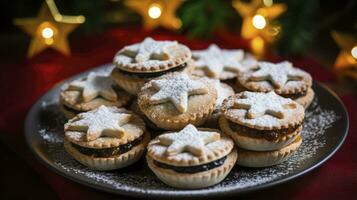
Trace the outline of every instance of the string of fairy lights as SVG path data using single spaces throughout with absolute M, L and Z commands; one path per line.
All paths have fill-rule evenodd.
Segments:
M 45 0 L 36 18 L 31 18 L 15 19 L 13 22 L 27 33 L 33 37 L 28 51 L 28 57 L 32 57 L 47 48 L 53 48 L 66 55 L 70 55 L 70 50 L 67 39 L 68 34 L 74 30 L 79 25 L 85 22 L 85 17 L 81 15 L 79 16 L 71 16 L 61 15 L 56 6 L 54 0 Z M 263 58 L 266 52 L 267 47 L 278 39 L 282 31 L 280 25 L 273 20 L 288 10 L 284 3 L 274 3 L 273 0 L 252 0 L 248 1 L 238 0 L 232 0 L 232 5 L 243 19 L 240 37 L 249 41 L 251 51 L 259 58 Z M 172 30 L 176 30 L 180 28 L 182 24 L 180 19 L 176 15 L 176 11 L 185 0 L 123 0 L 124 4 L 129 8 L 141 15 L 143 26 L 146 30 L 152 30 L 158 27 L 163 27 Z M 335 66 L 339 67 L 348 65 L 357 67 L 357 40 L 355 36 L 349 36 L 339 33 L 332 33 L 332 36 L 341 49 L 341 53 L 336 60 Z

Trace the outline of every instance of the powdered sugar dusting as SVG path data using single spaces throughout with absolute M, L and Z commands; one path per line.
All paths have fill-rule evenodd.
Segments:
M 86 136 L 87 141 L 95 140 L 101 136 L 115 137 L 119 138 L 123 136 L 124 130 L 121 126 L 129 122 L 131 115 L 124 113 L 117 113 L 118 109 L 115 107 L 107 107 L 103 105 L 98 108 L 89 112 L 80 113 L 74 118 L 69 120 L 64 126 L 65 132 L 70 131 L 86 132 Z M 83 127 L 86 127 L 88 129 L 85 131 L 83 130 Z
M 241 50 L 234 50 L 220 49 L 217 45 L 213 44 L 209 46 L 209 48 L 205 50 L 193 51 L 193 57 L 196 61 L 196 68 L 204 68 L 208 70 L 211 75 L 215 78 L 219 78 L 220 74 L 225 70 L 233 71 L 238 73 L 245 70 L 245 69 L 241 63 L 245 53 Z
M 187 150 L 194 155 L 200 156 L 204 153 L 206 144 L 212 142 L 216 141 L 220 139 L 220 134 L 215 132 L 203 131 L 199 131 L 193 124 L 189 124 L 182 130 L 178 132 L 164 134 L 159 136 L 160 145 L 164 145 L 168 146 L 165 153 L 171 155 L 169 156 L 174 156 L 179 154 L 185 150 Z
M 110 101 L 114 101 L 117 100 L 117 95 L 113 88 L 115 84 L 114 82 L 109 75 L 103 76 L 99 74 L 91 71 L 85 79 L 80 79 L 72 81 L 68 86 L 68 89 L 82 91 L 82 97 L 85 102 L 88 102 L 99 96 L 100 96 Z
M 104 76 L 109 77 L 114 67 L 113 65 L 109 64 L 104 67 L 106 68 L 98 68 L 92 69 L 90 73 L 94 73 L 98 76 Z M 62 89 L 60 90 L 66 90 L 68 89 L 71 82 L 66 82 L 62 84 L 60 88 Z M 71 81 L 79 80 L 79 79 L 75 79 Z M 85 78 L 83 77 L 81 79 L 82 80 Z M 54 100 L 56 100 L 55 98 Z M 89 76 L 89 73 L 88 74 Z
M 285 61 L 276 64 L 268 62 L 259 62 L 258 65 L 258 70 L 253 72 L 248 75 L 249 76 L 249 80 L 254 81 L 262 81 L 267 80 L 271 81 L 272 84 L 278 88 L 282 88 L 287 84 L 288 80 L 294 80 L 289 82 L 296 82 L 301 81 L 302 77 L 307 76 L 309 75 L 298 68 L 294 68 L 290 62 Z
M 274 127 L 278 127 L 282 124 L 286 124 L 293 121 L 291 120 L 302 120 L 304 112 L 304 108 L 295 102 L 288 98 L 284 98 L 278 95 L 273 91 L 266 93 L 259 93 L 246 91 L 242 93 L 242 97 L 235 99 L 233 107 L 228 112 L 234 113 L 241 122 L 247 125 L 253 126 Z
M 45 142 L 50 144 L 63 143 L 63 137 L 61 137 L 61 135 L 54 133 L 46 129 L 43 129 L 39 130 L 39 133 L 42 138 Z
M 204 94 L 208 93 L 208 88 L 204 84 L 204 83 L 198 80 L 194 80 L 190 79 L 186 73 L 177 73 L 177 74 L 160 79 L 151 81 L 152 86 L 158 91 L 150 97 L 150 101 L 154 104 L 158 104 L 171 101 L 178 110 L 183 113 L 187 111 L 188 103 L 188 96 L 198 94 Z
M 239 189 L 248 188 L 267 183 L 287 177 L 292 174 L 302 170 L 309 165 L 310 159 L 316 155 L 320 148 L 324 147 L 326 140 L 326 130 L 330 128 L 340 118 L 334 111 L 323 109 L 319 106 L 316 99 L 306 113 L 306 119 L 302 133 L 303 141 L 301 146 L 297 152 L 293 154 L 291 158 L 279 165 L 267 168 L 257 169 L 251 169 L 239 167 L 235 167 L 226 179 L 218 185 L 204 189 L 198 190 L 184 190 L 174 189 L 162 183 L 148 168 L 144 158 L 137 163 L 127 168 L 110 172 L 101 172 L 93 171 L 75 161 L 71 156 L 67 154 L 63 147 L 63 120 L 56 120 L 57 124 L 52 127 L 45 125 L 39 133 L 43 141 L 46 150 L 51 159 L 59 169 L 67 172 L 70 174 L 79 176 L 92 184 L 99 185 L 116 190 L 123 190 L 141 194 L 157 194 L 164 193 L 168 195 L 173 194 L 177 195 L 205 193 L 205 194 L 228 191 L 235 189 Z M 50 112 L 57 112 L 54 106 L 48 107 L 55 110 Z
M 168 48 L 179 45 L 176 41 L 156 41 L 149 37 L 145 38 L 143 42 L 138 44 L 135 44 L 124 47 L 121 53 L 129 57 L 132 57 L 135 62 L 137 63 L 141 63 L 146 62 L 152 60 L 165 60 L 169 59 Z M 131 61 L 127 60 L 123 59 L 124 63 L 125 62 Z M 118 59 L 120 58 L 122 57 L 118 57 Z
M 250 113 L 251 118 L 257 118 L 262 116 L 268 112 L 269 110 L 273 116 L 281 118 L 285 117 L 284 115 L 284 111 L 286 110 L 293 109 L 293 107 L 286 107 L 286 105 L 295 103 L 290 99 L 288 98 L 283 98 L 276 94 L 272 91 L 268 93 L 261 93 L 251 92 L 245 91 L 247 92 L 243 92 L 243 94 L 242 98 L 236 100 L 234 106 L 236 106 L 239 108 L 248 108 L 248 114 Z

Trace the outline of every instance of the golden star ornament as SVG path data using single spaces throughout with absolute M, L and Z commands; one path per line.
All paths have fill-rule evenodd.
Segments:
M 355 35 L 334 31 L 332 32 L 331 33 L 332 37 L 340 48 L 340 52 L 337 57 L 334 65 L 334 69 L 337 71 L 338 75 L 351 77 L 352 78 L 356 80 L 357 80 L 357 73 L 355 69 L 357 69 L 357 38 Z
M 41 7 L 37 17 L 35 18 L 23 18 L 14 20 L 15 25 L 22 29 L 25 32 L 29 34 L 32 38 L 28 52 L 27 56 L 30 58 L 39 53 L 47 48 L 52 48 L 59 51 L 65 55 L 70 55 L 70 50 L 67 38 L 68 34 L 72 32 L 78 25 L 84 23 L 85 17 L 81 15 L 77 16 L 71 16 L 61 15 L 58 10 L 54 0 L 45 0 Z
M 264 53 L 265 43 L 270 43 L 274 42 L 280 32 L 280 26 L 272 24 L 271 21 L 279 16 L 285 12 L 286 8 L 285 4 L 280 3 L 274 5 L 273 0 L 252 0 L 248 2 L 240 0 L 234 0 L 232 3 L 233 6 L 243 18 L 243 21 L 241 29 L 241 36 L 245 39 L 251 40 L 251 47 L 253 52 L 258 56 Z
M 176 17 L 176 11 L 183 2 L 182 0 L 125 0 L 125 5 L 138 13 L 142 16 L 143 24 L 145 29 L 150 30 L 154 29 L 160 26 L 168 29 L 175 30 L 179 29 L 181 27 L 181 23 L 180 19 Z
M 349 34 L 333 31 L 331 34 L 336 43 L 341 49 L 341 50 L 336 60 L 335 64 L 335 68 L 343 68 L 354 65 L 356 68 L 357 66 L 357 37 Z

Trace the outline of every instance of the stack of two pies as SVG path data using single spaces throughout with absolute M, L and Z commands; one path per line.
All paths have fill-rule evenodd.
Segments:
M 289 157 L 298 149 L 302 142 L 301 131 L 303 126 L 304 114 L 304 110 L 303 106 L 288 98 L 281 97 L 274 92 L 264 93 L 246 91 L 232 96 L 223 101 L 222 110 L 223 115 L 220 117 L 219 122 L 222 131 L 228 135 L 234 140 L 237 147 L 239 158 L 236 164 L 247 167 L 265 167 L 275 165 L 284 161 Z
M 194 68 L 193 62 L 191 58 L 191 52 L 188 47 L 175 41 L 157 41 L 148 37 L 143 40 L 142 42 L 126 46 L 120 50 L 115 56 L 113 62 L 115 66 L 111 75 L 114 81 L 127 92 L 134 95 L 137 95 L 145 84 L 151 80 L 172 72 L 191 74 Z

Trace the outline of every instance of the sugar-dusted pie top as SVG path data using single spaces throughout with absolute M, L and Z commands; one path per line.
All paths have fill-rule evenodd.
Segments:
M 114 107 L 101 106 L 94 110 L 78 114 L 77 116 L 69 120 L 64 126 L 65 136 L 69 141 L 85 147 L 98 148 L 106 148 L 121 145 L 119 144 L 124 144 L 141 136 L 145 130 L 145 124 L 138 116 L 127 110 Z
M 171 102 L 175 106 L 177 110 L 183 113 L 187 111 L 188 103 L 188 96 L 193 95 L 207 94 L 208 90 L 207 86 L 199 80 L 194 80 L 189 77 L 186 73 L 176 73 L 170 76 L 167 76 L 161 79 L 153 80 L 151 82 L 152 87 L 158 91 L 150 97 L 149 102 L 152 104 L 159 104 L 167 102 Z
M 200 69 L 205 70 L 206 74 L 210 77 L 218 79 L 225 79 L 224 73 L 229 72 L 237 74 L 238 73 L 247 70 L 253 64 L 246 62 L 244 58 L 245 56 L 243 50 L 236 50 L 220 49 L 216 44 L 211 44 L 208 49 L 202 50 L 193 51 L 193 57 L 195 61 L 196 69 Z M 226 77 L 229 78 L 234 78 L 232 77 Z
M 220 139 L 220 134 L 215 132 L 201 131 L 197 130 L 195 126 L 190 124 L 180 131 L 176 133 L 169 133 L 158 136 L 159 142 L 162 146 L 163 145 L 167 146 L 166 153 L 169 156 L 173 156 L 186 151 L 196 156 L 200 156 L 204 154 L 204 149 L 206 144 L 216 141 Z
M 75 80 L 70 83 L 66 89 L 67 90 L 80 91 L 82 94 L 82 98 L 83 102 L 88 102 L 99 96 L 109 101 L 116 101 L 117 99 L 117 94 L 112 87 L 116 85 L 112 79 L 108 76 L 103 75 L 95 72 L 90 72 L 88 76 L 86 78 L 82 79 Z
M 197 128 L 189 123 L 185 128 L 178 132 L 171 132 L 160 135 L 150 142 L 148 148 L 148 155 L 155 160 L 168 164 L 176 166 L 190 166 L 204 164 L 220 158 L 229 154 L 233 150 L 234 145 L 232 140 L 222 134 L 219 130 L 213 129 Z
M 170 130 L 178 130 L 182 128 L 182 124 L 187 124 L 203 117 L 210 115 L 215 106 L 215 102 L 217 97 L 217 93 L 213 85 L 213 82 L 205 78 L 194 76 L 188 76 L 190 81 L 198 81 L 203 84 L 204 87 L 207 88 L 207 93 L 192 93 L 186 95 L 186 92 L 177 96 L 177 95 L 171 96 L 176 98 L 180 96 L 185 99 L 181 100 L 181 98 L 178 98 L 178 102 L 182 102 L 184 102 L 183 107 L 188 109 L 184 112 L 181 112 L 168 97 L 166 100 L 165 97 L 161 103 L 152 101 L 150 98 L 160 91 L 154 87 L 151 81 L 147 82 L 141 89 L 140 93 L 138 95 L 138 105 L 141 111 L 152 121 L 158 124 L 162 128 Z M 171 80 L 180 73 L 176 72 L 174 73 L 170 73 L 153 80 Z M 177 93 L 180 89 L 172 88 L 172 92 Z M 187 108 L 186 105 L 186 101 L 187 103 Z M 184 84 L 184 88 L 186 87 Z M 169 124 L 171 124 L 169 128 Z
M 60 103 L 66 107 L 78 111 L 87 111 L 95 109 L 102 105 L 109 106 L 115 106 L 120 107 L 126 104 L 130 100 L 132 96 L 119 87 L 111 78 L 108 73 L 98 72 L 90 72 L 86 77 L 80 78 L 73 81 L 69 83 L 64 84 L 61 88 L 60 97 Z
M 103 98 L 96 98 L 88 102 L 84 102 L 82 99 L 82 94 L 80 91 L 72 90 L 67 90 L 61 91 L 60 96 L 60 100 L 61 104 L 68 108 L 79 111 L 87 111 L 95 109 L 102 105 L 108 106 L 112 106 L 121 107 L 126 104 L 128 103 L 128 102 L 132 97 L 132 96 L 123 90 L 119 88 L 115 88 L 118 97 L 116 101 L 110 101 Z
M 122 70 L 130 72 L 139 72 L 143 73 L 148 72 L 148 73 L 167 70 L 173 68 L 186 62 L 191 58 L 191 53 L 189 49 L 184 45 L 180 44 L 176 41 L 156 41 L 149 37 L 144 39 L 141 43 L 130 45 L 123 48 L 116 54 L 113 61 L 116 66 Z
M 280 94 L 291 94 L 303 91 L 307 91 L 308 88 L 311 87 L 312 79 L 310 75 L 306 72 L 300 69 L 293 67 L 290 62 L 285 61 L 276 64 L 268 62 L 259 62 L 256 69 L 247 71 L 239 75 L 238 79 L 241 84 L 248 89 L 254 91 L 261 92 L 274 91 Z
M 268 93 L 251 92 L 245 91 L 230 97 L 224 101 L 222 107 L 222 111 L 225 117 L 231 121 L 248 127 L 257 129 L 266 130 L 285 128 L 296 125 L 302 123 L 304 116 L 304 108 L 300 105 L 294 101 L 288 98 L 284 98 L 278 95 L 272 91 Z

